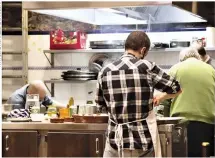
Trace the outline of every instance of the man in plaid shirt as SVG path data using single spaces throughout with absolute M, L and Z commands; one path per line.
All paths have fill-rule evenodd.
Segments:
M 96 102 L 100 111 L 104 108 L 108 111 L 109 117 L 106 145 L 104 153 L 104 157 L 113 157 L 126 156 L 130 157 L 149 156 L 154 156 L 154 145 L 151 132 L 150 131 L 146 120 L 152 110 L 153 112 L 153 103 L 156 104 L 163 100 L 176 97 L 181 92 L 180 87 L 178 82 L 168 75 L 152 62 L 143 59 L 147 54 L 150 47 L 150 41 L 148 37 L 144 32 L 138 31 L 134 31 L 127 37 L 125 44 L 125 52 L 122 57 L 114 62 L 109 64 L 102 69 L 98 76 Z M 155 98 L 152 96 L 155 88 L 163 93 Z

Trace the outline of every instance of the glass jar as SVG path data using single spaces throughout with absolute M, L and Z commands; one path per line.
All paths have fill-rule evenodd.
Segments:
M 60 118 L 64 118 L 62 119 L 70 117 L 70 115 L 69 108 L 60 108 L 59 111 Z

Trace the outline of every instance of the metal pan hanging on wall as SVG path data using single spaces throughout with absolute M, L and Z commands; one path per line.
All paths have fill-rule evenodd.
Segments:
M 97 73 L 89 71 L 73 70 L 68 70 L 70 71 L 62 72 L 62 73 L 66 75 L 80 75 L 84 74 L 87 75 L 96 75 Z
M 70 75 L 61 75 L 61 77 L 75 78 L 96 78 L 97 76 L 98 75 L 93 75 L 83 74 L 77 75 L 79 74 L 72 74 Z
M 96 74 L 65 74 L 64 72 L 63 76 L 68 77 L 75 77 L 73 78 L 80 77 L 94 77 L 98 75 Z
M 96 80 L 96 78 L 75 78 L 63 77 L 63 80 L 67 80 L 76 81 L 85 81 L 92 80 Z

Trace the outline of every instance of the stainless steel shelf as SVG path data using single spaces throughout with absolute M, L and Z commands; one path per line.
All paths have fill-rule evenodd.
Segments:
M 4 27 L 3 26 L 2 31 L 22 31 L 22 28 L 16 27 Z
M 44 50 L 44 53 L 51 53 L 55 54 L 59 53 L 60 54 L 75 53 L 123 53 L 124 51 L 124 49 L 78 49 L 76 50 Z
M 15 2 L 3 2 L 2 5 L 2 7 L 10 7 L 15 8 L 13 7 L 22 8 L 22 3 L 18 2 L 19 3 Z
M 3 75 L 2 78 L 22 78 L 22 75 Z
M 149 50 L 152 51 L 159 51 L 172 52 L 178 52 L 182 50 L 183 49 L 185 48 L 167 48 L 165 49 L 161 50 L 163 49 L 153 50 Z M 205 47 L 205 50 L 208 51 L 215 51 L 215 47 Z
M 60 79 L 62 80 L 44 80 L 44 83 L 67 83 L 80 82 L 89 82 L 89 81 L 93 82 L 94 81 L 94 82 L 98 80 L 78 80 L 79 79 L 75 80 L 77 79 L 71 80 L 66 80 Z
M 123 53 L 124 51 L 124 49 L 80 49 L 78 50 L 44 50 L 44 53 L 58 54 L 62 54 L 77 53 Z M 167 48 L 163 49 L 152 49 L 148 52 L 158 52 L 156 53 L 163 52 L 179 52 L 184 48 Z M 210 47 L 212 48 L 205 48 L 207 52 L 208 51 L 215 51 L 215 47 Z
M 2 54 L 5 55 L 22 55 L 22 52 L 18 52 L 8 51 L 9 52 L 5 51 L 5 53 L 3 50 Z

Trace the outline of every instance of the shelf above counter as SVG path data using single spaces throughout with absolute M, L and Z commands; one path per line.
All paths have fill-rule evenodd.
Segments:
M 44 50 L 44 53 L 59 54 L 57 53 L 61 54 L 76 53 L 123 53 L 124 51 L 124 49 L 78 49 L 74 50 Z
M 18 78 L 22 79 L 22 75 L 2 75 L 2 78 Z
M 44 50 L 44 53 L 57 54 L 61 54 L 78 53 L 123 53 L 124 51 L 124 49 L 78 49 L 76 50 Z M 163 49 L 152 49 L 148 52 L 158 52 L 156 53 L 163 52 L 179 52 L 184 48 L 167 48 Z M 215 47 L 209 47 L 204 49 L 207 51 L 215 51 Z
M 72 80 L 66 80 L 61 79 L 57 80 L 44 80 L 44 83 L 68 83 L 81 82 L 94 82 L 98 80 L 74 80 L 76 79 Z
M 22 52 L 20 51 L 21 52 L 11 51 L 2 51 L 2 55 L 22 55 Z

